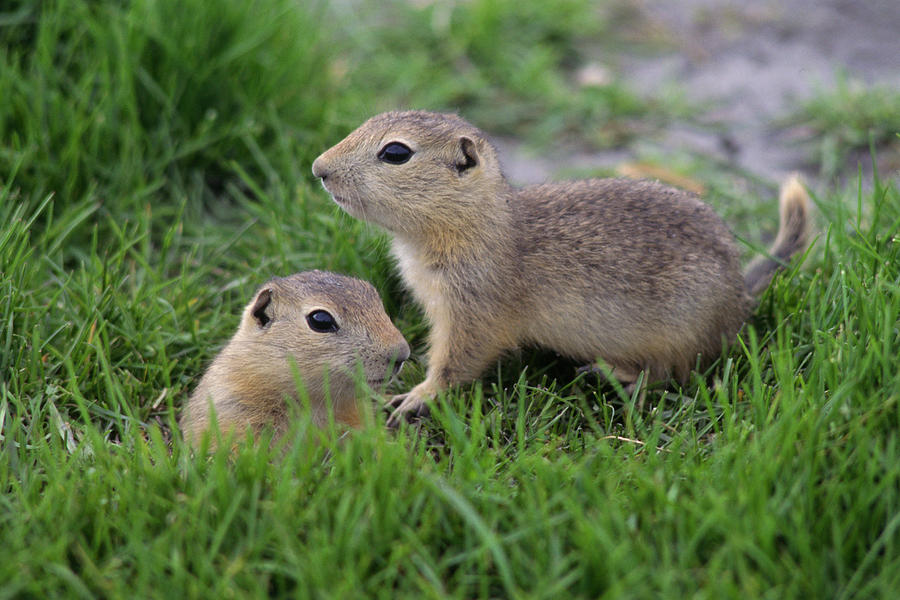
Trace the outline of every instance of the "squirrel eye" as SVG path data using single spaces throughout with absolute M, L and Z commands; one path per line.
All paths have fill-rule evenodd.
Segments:
M 333 316 L 325 310 L 316 310 L 307 315 L 306 319 L 309 326 L 312 330 L 321 333 L 330 333 L 338 331 L 339 328 Z
M 381 149 L 377 155 L 378 159 L 386 163 L 398 165 L 406 162 L 412 157 L 413 152 L 410 148 L 403 144 L 398 142 L 390 142 Z

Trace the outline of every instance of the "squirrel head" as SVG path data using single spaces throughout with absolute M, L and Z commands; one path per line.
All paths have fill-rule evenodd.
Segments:
M 379 295 L 369 283 L 357 279 L 320 271 L 309 271 L 281 278 L 274 278 L 262 286 L 244 310 L 238 332 L 223 353 L 236 362 L 229 371 L 237 382 L 253 379 L 254 395 L 261 395 L 261 390 L 271 389 L 278 395 L 296 388 L 294 373 L 295 368 L 312 402 L 324 402 L 326 386 L 333 403 L 352 402 L 355 398 L 355 375 L 360 368 L 370 386 L 378 388 L 397 371 L 410 354 L 408 344 L 385 312 Z
M 475 225 L 492 212 L 490 203 L 502 204 L 509 187 L 501 171 L 496 151 L 481 131 L 456 115 L 416 111 L 384 113 L 371 118 L 336 145 L 319 156 L 313 163 L 313 175 L 319 177 L 338 205 L 352 216 L 375 223 L 396 234 L 412 235 Z

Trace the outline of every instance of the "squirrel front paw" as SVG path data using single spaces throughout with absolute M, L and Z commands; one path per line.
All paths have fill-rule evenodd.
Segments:
M 399 426 L 401 420 L 414 421 L 428 416 L 430 412 L 427 402 L 437 394 L 437 389 L 430 382 L 426 381 L 416 386 L 407 393 L 395 395 L 388 404 L 395 409 L 387 421 L 387 427 L 394 428 Z

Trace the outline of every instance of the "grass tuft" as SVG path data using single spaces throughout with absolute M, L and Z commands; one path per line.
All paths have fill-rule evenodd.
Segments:
M 26 1 L 6 17 L 18 26 L 0 28 L 2 70 L 0 74 L 0 95 L 5 99 L 0 114 L 0 139 L 6 140 L 0 156 L 0 174 L 20 164 L 19 184 L 42 195 L 53 190 L 65 201 L 93 192 L 120 207 L 126 199 L 139 206 L 157 190 L 177 184 L 186 187 L 198 176 L 216 191 L 235 178 L 228 162 L 237 161 L 258 174 L 293 173 L 295 159 L 310 160 L 324 141 L 322 126 L 334 89 L 327 69 L 320 68 L 329 55 L 320 23 L 322 9 L 285 0 L 258 0 L 248 3 L 217 2 L 213 19 L 207 2 L 160 0 L 92 3 L 81 0 L 62 0 L 50 3 Z

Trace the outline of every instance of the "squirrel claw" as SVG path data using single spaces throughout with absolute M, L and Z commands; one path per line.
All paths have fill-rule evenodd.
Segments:
M 400 425 L 401 419 L 405 418 L 407 422 L 414 422 L 426 417 L 430 414 L 430 410 L 424 398 L 411 393 L 396 395 L 388 401 L 388 405 L 395 408 L 394 409 L 387 421 L 387 427 L 394 429 Z

